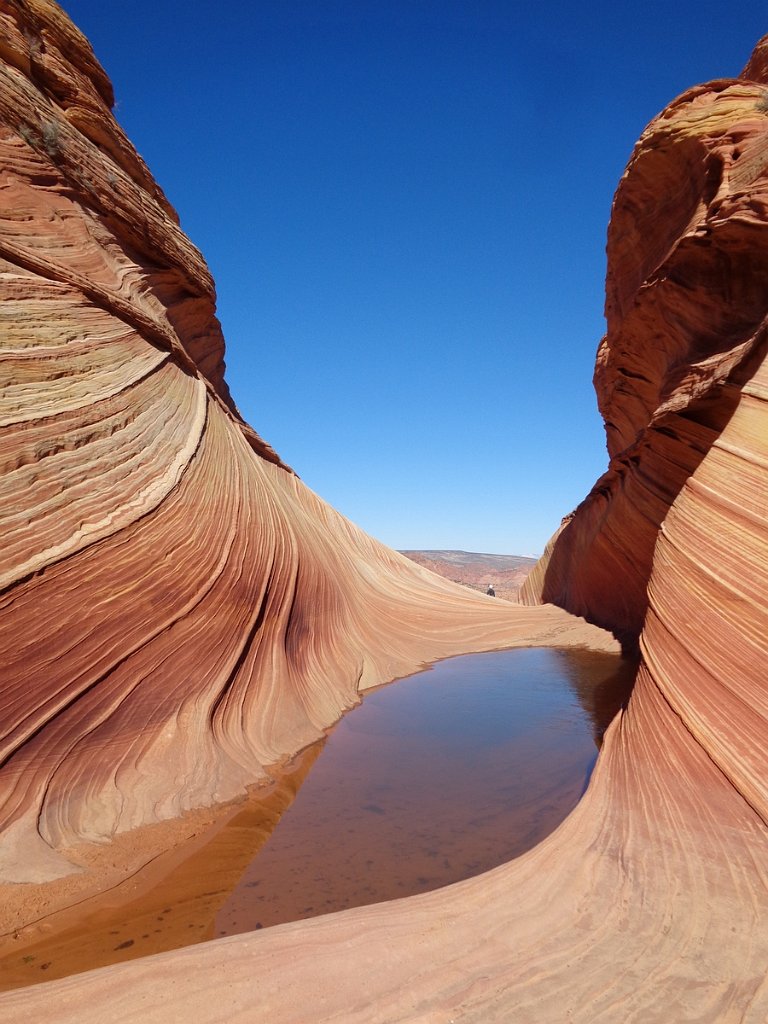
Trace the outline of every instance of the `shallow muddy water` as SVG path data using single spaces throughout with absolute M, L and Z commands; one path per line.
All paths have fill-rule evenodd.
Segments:
M 186 848 L 178 847 L 116 889 L 52 917 L 0 944 L 0 988 L 11 988 L 209 939 L 434 889 L 483 872 L 531 848 L 557 826 L 575 806 L 588 781 L 604 729 L 627 695 L 632 670 L 616 657 L 583 651 L 532 648 L 458 657 L 371 693 L 321 740 L 298 757 L 269 790 L 257 792 Z

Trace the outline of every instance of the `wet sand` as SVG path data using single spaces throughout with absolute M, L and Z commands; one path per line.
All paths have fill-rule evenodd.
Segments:
M 111 865 L 104 862 L 105 848 L 85 847 L 70 851 L 74 859 L 93 862 L 91 871 L 39 886 L 0 886 L 6 919 L 18 905 L 17 914 L 38 918 L 20 928 L 12 925 L 0 940 L 0 990 L 7 990 L 213 939 L 215 915 L 260 847 L 265 844 L 285 808 L 289 805 L 323 747 L 323 739 L 300 754 L 277 775 L 273 784 L 255 790 L 248 800 L 188 815 L 183 819 L 141 829 L 117 837 L 109 849 Z M 158 851 L 148 858 L 148 849 Z

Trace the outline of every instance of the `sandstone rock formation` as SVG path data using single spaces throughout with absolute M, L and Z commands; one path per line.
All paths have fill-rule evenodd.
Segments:
M 116 833 L 234 797 L 265 776 L 266 768 L 305 746 L 359 699 L 359 692 L 447 654 L 549 638 L 583 642 L 586 627 L 558 609 L 513 610 L 450 585 L 364 535 L 310 492 L 238 415 L 223 379 L 223 340 L 215 314 L 214 287 L 203 259 L 179 228 L 175 214 L 111 115 L 112 89 L 84 39 L 54 3 L 0 3 L 0 235 L 3 387 L 0 399 L 0 506 L 2 513 L 0 649 L 3 688 L 0 788 L 0 881 L 42 881 L 76 869 L 62 851 L 81 841 L 104 842 Z
M 690 510 L 702 535 L 721 538 L 707 554 L 718 577 L 723 569 L 747 593 L 760 573 L 752 550 L 744 553 L 747 568 L 741 576 L 719 544 L 740 546 L 747 535 L 761 537 L 765 507 L 752 466 L 761 456 L 757 418 L 763 414 L 760 375 L 765 353 L 766 282 L 768 271 L 765 162 L 768 95 L 760 62 L 762 43 L 741 80 L 725 80 L 694 88 L 680 96 L 646 130 L 636 148 L 616 194 L 609 231 L 606 312 L 608 332 L 598 349 L 595 384 L 606 427 L 610 467 L 578 509 L 567 519 L 524 588 L 524 600 L 551 600 L 609 628 L 631 643 L 645 624 L 657 540 L 661 537 L 669 558 L 672 546 L 687 549 L 683 560 L 700 551 L 701 537 L 681 539 L 678 515 L 667 521 L 671 509 L 695 502 L 703 514 Z M 739 437 L 748 434 L 729 458 L 725 435 Z M 702 568 L 678 563 L 675 572 L 697 576 Z M 717 507 L 720 520 L 710 518 Z
M 768 78 L 763 40 L 739 81 L 724 80 L 689 90 L 671 104 L 646 130 L 636 147 L 616 195 L 608 238 L 607 333 L 598 350 L 595 383 L 606 429 L 611 466 L 560 530 L 523 589 L 527 599 L 551 600 L 616 632 L 627 643 L 638 638 L 644 659 L 640 677 L 656 688 L 729 781 L 762 819 L 768 820 L 768 773 L 765 688 L 768 665 L 768 229 Z
M 443 891 L 188 948 L 0 997 L 0 1016 L 63 1021 L 287 1021 L 753 1022 L 768 1020 L 768 935 L 765 670 L 768 629 L 768 379 L 765 320 L 768 309 L 768 46 L 761 44 L 741 79 L 714 82 L 679 97 L 642 135 L 617 194 L 609 239 L 608 334 L 599 351 L 596 379 L 609 437 L 610 469 L 556 537 L 527 587 L 528 600 L 553 600 L 613 631 L 643 655 L 630 703 L 609 728 L 591 786 L 577 809 L 552 837 L 517 861 Z M 84 41 L 51 3 L 2 0 L 0 105 L 3 213 L 0 234 L 8 365 L 2 446 L 8 514 L 2 555 L 5 763 L 2 771 L 5 872 L 68 870 L 55 849 L 234 793 L 280 755 L 305 743 L 369 685 L 442 653 L 579 632 L 563 611 L 509 607 L 438 580 L 362 535 L 311 494 L 240 420 L 225 390 L 212 291 L 202 260 L 179 231 L 166 202 L 109 116 L 109 86 Z

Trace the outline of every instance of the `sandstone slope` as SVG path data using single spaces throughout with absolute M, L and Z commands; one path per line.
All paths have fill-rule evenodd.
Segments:
M 569 644 L 599 634 L 556 608 L 515 611 L 451 585 L 367 537 L 311 493 L 239 416 L 223 380 L 223 345 L 211 279 L 202 257 L 182 233 L 173 210 L 113 118 L 111 86 L 84 39 L 54 3 L 3 0 L 0 9 L 0 309 L 3 320 L 0 411 L 0 660 L 2 671 L 0 765 L 0 881 L 41 881 L 74 871 L 67 848 L 235 797 L 264 776 L 266 767 L 306 746 L 359 699 L 359 691 L 412 671 L 428 660 L 469 650 L 549 640 Z
M 642 135 L 617 194 L 609 240 L 608 333 L 598 355 L 597 384 L 609 434 L 611 467 L 552 544 L 528 589 L 528 600 L 552 599 L 614 630 L 643 656 L 630 704 L 610 726 L 589 792 L 561 829 L 529 854 L 488 874 L 428 895 L 218 941 L 0 997 L 0 1017 L 70 1021 L 331 1021 L 764 1022 L 768 1017 L 768 934 L 765 677 L 768 624 L 768 435 L 765 315 L 768 310 L 768 49 L 762 46 L 741 79 L 710 83 L 680 96 Z M 6 226 L 4 283 L 25 323 L 15 347 L 39 338 L 33 373 L 65 354 L 39 421 L 9 420 L 13 432 L 44 429 L 49 420 L 95 407 L 77 396 L 80 372 L 104 384 L 98 415 L 55 452 L 34 432 L 14 473 L 36 465 L 21 519 L 37 521 L 46 547 L 24 552 L 26 572 L 5 594 L 17 641 L 42 660 L 34 674 L 17 674 L 20 741 L 6 767 L 7 803 L 24 823 L 32 806 L 48 843 L 135 823 L 152 800 L 166 813 L 206 793 L 188 751 L 193 740 L 222 793 L 354 699 L 356 678 L 371 682 L 439 651 L 488 643 L 523 628 L 553 631 L 567 621 L 545 607 L 504 608 L 441 583 L 365 538 L 309 494 L 241 425 L 221 385 L 218 355 L 202 371 L 201 353 L 215 350 L 211 297 L 160 196 L 146 182 L 135 186 L 154 238 L 151 259 L 126 241 L 97 168 L 138 178 L 141 166 L 112 163 L 87 140 L 106 134 L 105 87 L 85 46 L 47 3 L 0 6 L 12 31 L 24 11 L 44 20 L 46 82 L 61 83 L 64 39 L 86 115 L 72 114 L 49 90 L 30 145 L 17 112 L 42 101 L 20 30 L 0 95 L 20 94 L 2 110 L 12 174 L 2 179 L 27 214 Z M 83 489 L 79 529 L 65 529 L 61 515 L 42 525 L 60 490 L 93 479 L 101 439 L 126 454 L 117 475 Z M 87 201 L 44 147 L 52 112 L 94 187 Z M 96 629 L 70 606 L 85 586 L 100 624 L 117 601 L 120 622 Z M 108 436 L 102 412 L 143 386 L 149 390 Z M 152 788 L 165 763 L 179 774 L 170 807 L 167 775 Z M 45 461 L 71 460 L 54 483 L 45 476 Z M 20 527 L 7 553 L 20 552 L 30 533 Z M 27 693 L 39 679 L 55 680 L 43 694 Z M 98 771 L 117 751 L 117 773 Z M 123 383 L 143 358 L 142 379 Z

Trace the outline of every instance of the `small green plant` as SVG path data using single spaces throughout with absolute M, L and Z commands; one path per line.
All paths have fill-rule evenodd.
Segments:
M 757 111 L 761 113 L 768 113 L 768 91 L 765 91 L 760 99 L 757 101 L 756 106 Z
M 37 130 L 28 124 L 21 124 L 18 129 L 18 133 L 27 145 L 38 151 L 44 149 L 50 159 L 55 159 L 60 153 L 61 148 L 60 141 L 59 126 L 57 122 L 50 121 L 43 123 L 39 135 Z

